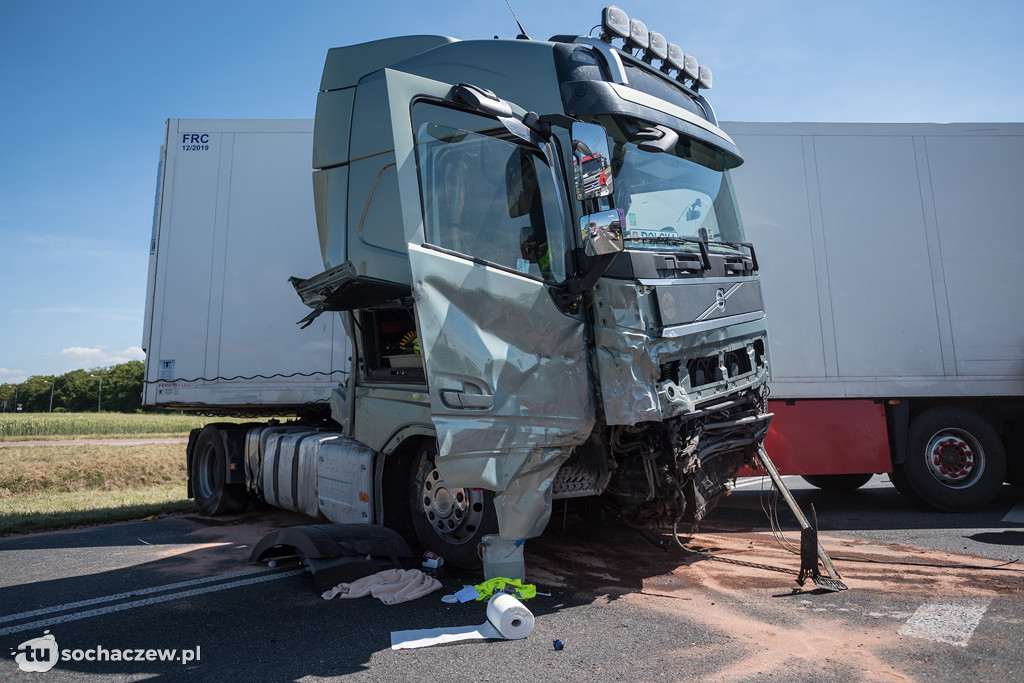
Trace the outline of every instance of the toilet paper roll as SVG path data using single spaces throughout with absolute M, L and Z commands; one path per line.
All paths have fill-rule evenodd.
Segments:
M 487 607 L 487 622 L 479 625 L 451 628 L 424 629 L 392 632 L 391 636 L 392 642 L 391 649 L 415 649 L 445 643 L 476 639 L 524 639 L 532 632 L 535 623 L 533 614 L 515 597 L 503 593 L 496 595 L 489 600 Z
M 492 597 L 488 602 L 487 611 L 488 624 L 481 626 L 492 626 L 499 635 L 491 637 L 498 637 L 511 640 L 526 638 L 533 630 L 535 621 L 534 616 L 518 599 L 509 594 L 501 593 Z

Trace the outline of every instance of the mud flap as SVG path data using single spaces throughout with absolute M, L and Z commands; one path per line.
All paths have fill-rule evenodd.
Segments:
M 320 524 L 299 526 L 276 530 L 264 536 L 255 546 L 250 556 L 250 564 L 278 558 L 297 556 L 311 574 L 316 591 L 322 592 L 343 582 L 349 582 L 391 568 L 402 568 L 402 558 L 409 560 L 414 556 L 403 538 L 392 530 L 381 526 L 362 524 Z

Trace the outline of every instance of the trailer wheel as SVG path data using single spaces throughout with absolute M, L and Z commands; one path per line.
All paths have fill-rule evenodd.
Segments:
M 198 436 L 193 454 L 192 479 L 196 508 L 203 516 L 214 516 L 240 512 L 246 505 L 247 497 L 244 485 L 227 484 L 227 456 L 220 431 L 214 425 L 206 425 Z
M 911 486 L 902 466 L 894 465 L 892 470 L 889 474 L 890 481 L 900 494 L 914 502 L 921 503 L 925 502 Z
M 860 488 L 872 478 L 873 474 L 869 473 L 865 474 L 844 474 L 822 475 L 803 475 L 802 478 L 807 482 L 820 489 L 828 491 L 851 491 Z
M 949 407 L 936 407 L 923 412 L 913 420 L 910 426 L 906 460 L 902 467 L 894 467 L 921 501 L 938 509 L 951 512 L 971 511 L 982 507 L 994 497 L 1003 483 L 1006 471 L 1006 462 L 1004 448 L 995 430 L 984 418 L 968 410 Z
M 420 447 L 411 470 L 410 483 L 410 506 L 412 519 L 417 538 L 426 550 L 431 550 L 444 558 L 446 564 L 466 568 L 475 568 L 481 564 L 476 547 L 485 535 L 497 533 L 497 520 L 493 504 L 493 493 L 482 489 L 451 488 L 446 485 L 435 465 L 436 442 L 430 440 Z

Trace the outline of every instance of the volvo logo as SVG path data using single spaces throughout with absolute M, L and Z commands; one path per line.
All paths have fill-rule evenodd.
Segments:
M 715 300 L 705 311 L 695 318 L 694 322 L 705 320 L 710 316 L 723 312 L 726 308 L 728 299 L 735 294 L 742 284 L 742 282 L 738 282 L 728 287 L 717 288 L 715 292 Z

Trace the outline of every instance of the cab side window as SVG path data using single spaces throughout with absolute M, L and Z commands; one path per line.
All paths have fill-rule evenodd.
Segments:
M 540 154 L 521 143 L 496 120 L 455 109 L 419 102 L 413 108 L 417 158 L 423 204 L 426 242 L 542 279 L 561 281 L 566 277 L 566 253 L 564 221 L 551 173 Z

